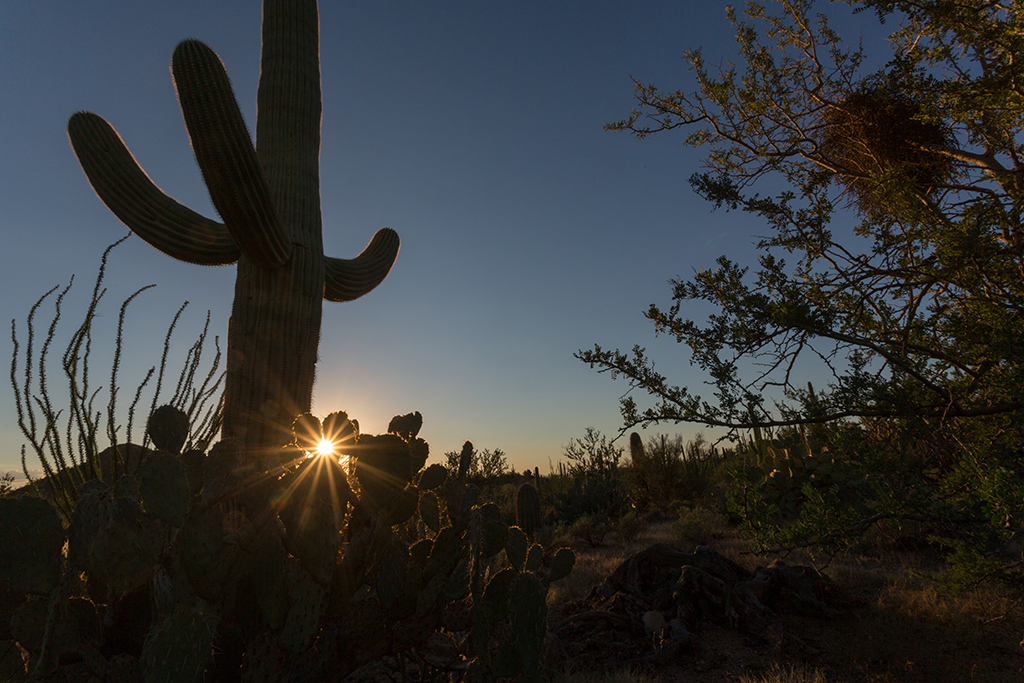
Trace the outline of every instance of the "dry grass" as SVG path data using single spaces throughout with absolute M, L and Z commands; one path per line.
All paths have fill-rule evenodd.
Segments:
M 963 681 L 1024 681 L 1024 653 L 1019 643 L 1024 627 L 1024 611 L 1008 590 L 997 586 L 987 586 L 963 595 L 945 595 L 932 582 L 910 576 L 902 571 L 879 586 L 873 581 L 868 589 L 860 587 L 870 598 L 847 625 L 844 638 L 838 633 L 828 642 L 830 658 L 842 670 L 861 673 L 863 678 L 838 680 L 869 680 L 882 682 L 927 681 L 931 683 L 957 683 Z
M 552 676 L 548 679 L 553 683 L 652 683 L 658 679 L 643 673 L 625 669 L 626 670 L 601 672 L 591 671 L 582 671 L 568 672 Z
M 763 673 L 756 674 L 752 673 L 741 674 L 735 679 L 737 683 L 830 683 L 830 681 L 820 669 L 806 665 L 791 665 L 787 666 L 773 665 L 770 669 Z

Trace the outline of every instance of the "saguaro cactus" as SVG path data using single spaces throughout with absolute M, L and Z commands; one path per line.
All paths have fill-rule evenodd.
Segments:
M 310 408 L 322 314 L 322 300 L 345 301 L 356 299 L 376 287 L 389 273 L 399 250 L 399 236 L 389 228 L 379 229 L 362 253 L 350 261 L 323 256 L 319 184 L 321 100 L 319 61 L 319 20 L 316 0 L 265 0 L 263 8 L 262 49 L 255 148 L 246 128 L 222 63 L 210 47 L 191 39 L 178 44 L 172 60 L 173 77 L 193 149 L 221 223 L 199 215 L 162 193 L 140 168 L 113 128 L 97 115 L 83 111 L 72 115 L 68 127 L 73 148 L 93 188 L 112 212 L 134 232 L 167 255 L 193 264 L 216 265 L 238 263 L 233 308 L 229 323 L 225 411 L 222 437 L 244 443 L 252 458 L 289 440 L 292 419 Z

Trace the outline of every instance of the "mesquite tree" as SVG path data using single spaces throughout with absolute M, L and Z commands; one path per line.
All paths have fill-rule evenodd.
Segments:
M 813 0 L 786 0 L 771 4 L 750 1 L 744 13 L 728 10 L 737 32 L 738 56 L 716 68 L 696 49 L 685 54 L 694 76 L 693 90 L 666 91 L 636 80 L 637 107 L 626 120 L 608 126 L 643 138 L 679 128 L 687 145 L 707 148 L 706 172 L 693 175 L 691 186 L 717 207 L 744 210 L 764 222 L 757 263 L 748 269 L 724 256 L 714 266 L 671 282 L 673 304 L 646 312 L 656 329 L 689 346 L 693 362 L 709 376 L 713 397 L 671 384 L 639 345 L 632 353 L 595 346 L 576 357 L 638 388 L 621 400 L 624 429 L 670 420 L 752 432 L 757 465 L 774 462 L 776 472 L 755 472 L 739 506 L 756 534 L 776 548 L 818 543 L 832 547 L 881 523 L 920 530 L 922 537 L 945 546 L 963 584 L 997 575 L 1020 583 L 1024 562 L 1018 543 L 1024 532 L 1024 170 L 1024 91 L 1020 71 L 1024 39 L 1019 3 L 982 0 L 847 0 L 892 20 L 888 49 L 870 54 L 842 43 L 838 28 Z M 798 522 L 786 519 L 784 494 L 803 504 Z M 712 315 L 697 317 L 703 304 L 711 305 Z M 770 427 L 779 439 L 761 438 Z
M 83 111 L 72 115 L 68 127 L 73 149 L 98 196 L 131 230 L 165 254 L 190 263 L 208 265 L 238 264 L 234 300 L 229 326 L 223 438 L 240 440 L 257 459 L 260 453 L 288 441 L 291 420 L 310 408 L 322 314 L 322 300 L 349 301 L 368 293 L 386 277 L 399 251 L 399 236 L 390 228 L 379 229 L 361 255 L 349 260 L 326 257 L 323 252 L 319 184 L 321 102 L 319 56 L 319 20 L 316 0 L 265 0 L 263 8 L 261 72 L 255 147 L 251 140 L 221 61 L 209 47 L 192 39 L 178 44 L 172 59 L 172 74 L 193 149 L 214 205 L 224 223 L 201 216 L 162 193 L 143 172 L 112 127 L 97 115 Z

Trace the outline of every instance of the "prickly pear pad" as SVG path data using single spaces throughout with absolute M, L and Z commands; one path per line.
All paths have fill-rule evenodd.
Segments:
M 40 498 L 24 496 L 0 498 L 0 584 L 12 590 L 42 595 L 48 593 L 58 581 L 60 573 L 61 550 L 64 542 L 64 530 L 59 516 L 52 504 Z
M 178 457 L 169 451 L 159 450 L 149 453 L 141 463 L 139 473 L 140 495 L 147 512 L 173 526 L 180 526 L 188 509 L 189 501 L 189 485 L 184 467 Z

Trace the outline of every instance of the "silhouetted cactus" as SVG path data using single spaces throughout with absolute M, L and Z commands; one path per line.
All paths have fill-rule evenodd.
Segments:
M 0 497 L 0 587 L 11 590 L 45 596 L 57 584 L 61 569 L 61 551 L 64 541 L 64 532 L 60 518 L 53 506 L 43 499 L 32 497 Z
M 147 433 L 157 449 L 177 454 L 188 439 L 189 429 L 189 419 L 185 412 L 171 405 L 164 405 L 153 411 L 147 422 Z
M 141 663 L 145 683 L 162 681 L 173 682 L 202 681 L 204 672 L 212 654 L 215 617 L 195 607 L 190 607 L 176 611 L 156 626 L 148 636 L 142 650 Z
M 387 227 L 377 232 L 361 255 L 349 260 L 324 257 L 320 206 L 319 161 L 321 111 L 318 13 L 316 0 L 265 0 L 263 16 L 263 40 L 255 147 L 248 133 L 222 63 L 210 48 L 195 40 L 184 41 L 173 51 L 172 74 L 196 159 L 222 223 L 201 216 L 163 194 L 142 171 L 112 126 L 95 114 L 80 111 L 70 118 L 68 130 L 74 150 L 93 188 L 112 212 L 134 232 L 168 256 L 191 263 L 211 265 L 238 263 L 233 307 L 228 332 L 228 363 L 222 437 L 241 441 L 248 459 L 262 460 L 269 448 L 285 444 L 292 417 L 310 408 L 324 300 L 351 301 L 372 290 L 386 277 L 399 251 L 399 236 Z
M 532 539 L 541 522 L 540 496 L 536 487 L 528 482 L 523 482 L 516 491 L 516 517 L 517 525 Z
M 464 444 L 460 454 L 458 468 L 457 476 L 459 480 L 464 480 L 468 474 L 471 468 L 474 449 L 472 442 L 467 440 Z
M 394 434 L 387 434 L 378 436 L 360 435 L 355 448 L 355 476 L 359 483 L 361 491 L 360 499 L 367 505 L 374 509 L 382 509 L 412 478 L 410 445 Z
M 522 680 L 530 682 L 541 680 L 539 673 L 540 656 L 545 633 L 547 609 L 546 600 L 546 587 L 538 576 L 530 571 L 518 575 L 510 588 L 509 605 L 512 639 L 506 642 L 503 654 L 508 653 L 498 662 L 508 668 L 504 670 L 498 668 L 497 675 L 501 676 L 508 671 L 520 670 L 523 674 Z
M 180 526 L 188 509 L 190 494 L 190 488 L 185 469 L 179 458 L 167 451 L 159 450 L 148 454 L 140 466 L 139 475 L 140 494 L 146 510 L 155 517 L 173 526 Z
M 400 434 L 361 435 L 346 448 L 364 461 L 358 497 L 349 487 L 346 473 L 336 457 L 303 456 L 287 462 L 278 478 L 239 465 L 237 442 L 219 442 L 203 460 L 202 489 L 193 492 L 180 457 L 166 451 L 149 452 L 139 468 L 139 478 L 124 474 L 110 486 L 99 481 L 83 486 L 67 532 L 68 557 L 60 555 L 66 536 L 53 505 L 39 498 L 0 498 L 0 586 L 17 593 L 0 605 L 0 616 L 20 646 L 28 650 L 34 674 L 51 675 L 66 662 L 86 661 L 99 680 L 198 681 L 242 680 L 315 681 L 341 677 L 372 658 L 420 647 L 438 629 L 475 633 L 467 656 L 473 669 L 485 679 L 506 675 L 536 679 L 545 625 L 545 594 L 550 583 L 566 576 L 575 561 L 571 550 L 561 549 L 550 558 L 517 527 L 507 527 L 495 503 L 477 504 L 478 488 L 447 477 L 443 466 L 412 471 L 409 465 L 417 438 L 411 429 Z M 12 662 L 12 680 L 27 680 L 24 663 Z M 437 492 L 445 491 L 449 523 L 443 522 Z M 390 476 L 377 479 L 369 476 L 371 461 Z M 267 499 L 263 505 L 250 504 L 254 490 Z

